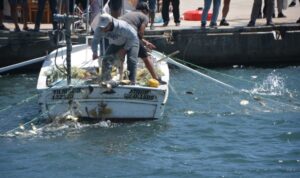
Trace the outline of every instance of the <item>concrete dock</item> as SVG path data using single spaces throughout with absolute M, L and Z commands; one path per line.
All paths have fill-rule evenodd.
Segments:
M 216 29 L 212 29 L 208 28 L 204 29 L 200 29 L 200 21 L 190 21 L 182 20 L 181 24 L 178 28 L 171 19 L 167 27 L 162 27 L 162 23 L 156 25 L 155 31 L 147 31 L 146 36 L 162 51 L 168 54 L 173 52 L 179 50 L 180 54 L 176 57 L 198 65 L 213 66 L 219 66 L 239 64 L 252 65 L 284 63 L 300 63 L 300 52 L 299 48 L 300 38 L 300 24 L 295 23 L 300 17 L 300 8 L 299 1 L 295 7 L 289 7 L 282 12 L 288 17 L 282 18 L 273 18 L 274 27 L 266 26 L 266 19 L 257 19 L 255 27 L 247 27 L 251 13 L 253 1 L 237 0 L 231 0 L 230 9 L 226 19 L 230 25 L 226 27 L 220 26 Z M 181 1 L 180 12 L 182 14 L 188 10 L 193 10 L 204 6 L 203 1 L 190 0 Z M 221 4 L 218 22 L 221 20 L 223 3 Z M 278 13 L 275 0 L 275 13 L 276 17 Z
M 248 64 L 252 65 L 268 63 L 267 64 L 273 63 L 300 62 L 300 52 L 299 48 L 300 38 L 300 24 L 294 23 L 300 18 L 300 6 L 298 0 L 295 7 L 289 7 L 282 12 L 288 17 L 284 18 L 274 18 L 275 27 L 265 26 L 265 19 L 257 19 L 256 27 L 246 27 L 249 21 L 252 8 L 253 0 L 232 0 L 227 18 L 226 19 L 231 25 L 227 27 L 219 27 L 216 29 L 200 29 L 200 21 L 187 21 L 183 19 L 183 13 L 188 10 L 193 10 L 204 6 L 203 0 L 182 0 L 180 6 L 180 13 L 182 17 L 181 26 L 176 26 L 172 19 L 172 13 L 170 13 L 171 19 L 167 27 L 162 27 L 162 23 L 155 23 L 155 30 L 147 29 L 145 36 L 157 46 L 158 50 L 166 53 L 170 53 L 179 50 L 180 54 L 175 57 L 200 65 L 217 65 Z M 47 32 L 52 28 L 51 24 L 42 24 L 40 33 L 30 32 L 24 32 L 16 33 L 12 32 L 14 27 L 12 23 L 6 22 L 4 24 L 11 29 L 11 32 L 0 31 L 0 50 L 1 54 L 0 59 L 0 67 L 26 60 L 41 56 L 56 48 L 49 38 Z M 222 8 L 223 4 L 221 4 L 218 22 L 220 21 L 222 14 Z M 160 18 L 161 14 L 157 12 L 156 18 Z M 277 17 L 276 0 L 275 2 L 275 13 Z M 29 28 L 34 28 L 34 24 L 29 24 Z M 19 27 L 22 28 L 22 23 Z

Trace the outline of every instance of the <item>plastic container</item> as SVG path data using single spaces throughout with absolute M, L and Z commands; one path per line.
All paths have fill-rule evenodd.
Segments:
M 184 13 L 184 20 L 191 21 L 201 21 L 202 17 L 202 10 L 190 10 L 185 12 Z M 208 13 L 207 20 L 210 21 L 212 17 L 212 13 L 210 10 Z

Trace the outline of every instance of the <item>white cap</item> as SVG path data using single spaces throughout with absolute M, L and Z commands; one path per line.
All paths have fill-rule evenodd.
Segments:
M 113 21 L 113 17 L 110 15 L 106 13 L 102 14 L 98 14 L 94 19 L 91 25 L 94 31 L 97 27 L 103 28 L 105 28 Z

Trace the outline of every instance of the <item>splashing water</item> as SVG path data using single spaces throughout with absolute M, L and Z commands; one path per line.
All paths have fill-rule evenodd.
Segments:
M 8 133 L 2 134 L 0 136 L 5 137 L 20 137 L 24 138 L 33 137 L 55 137 L 74 132 L 84 132 L 84 129 L 89 128 L 114 128 L 116 125 L 109 120 L 91 124 L 92 123 L 84 123 L 78 122 L 75 120 L 71 120 L 69 118 L 65 118 L 61 119 L 57 119 L 52 121 L 52 122 L 44 124 L 41 123 L 35 126 L 32 122 L 28 128 L 21 124 L 16 130 L 7 132 Z
M 290 92 L 285 88 L 285 85 L 284 78 L 273 73 L 271 73 L 263 82 L 262 84 L 256 84 L 255 88 L 250 91 L 253 94 L 267 95 L 274 96 L 281 96 L 285 94 Z

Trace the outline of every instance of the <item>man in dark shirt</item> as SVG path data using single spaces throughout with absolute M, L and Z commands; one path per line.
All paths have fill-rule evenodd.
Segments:
M 149 11 L 149 9 L 147 3 L 143 2 L 142 2 L 137 5 L 136 10 L 136 11 L 129 12 L 119 18 L 120 20 L 124 20 L 125 21 L 129 24 L 137 31 L 140 42 L 138 57 L 142 58 L 146 66 L 152 77 L 153 78 L 157 80 L 161 83 L 164 83 L 157 75 L 154 69 L 153 64 L 147 52 L 146 46 L 150 49 L 152 49 L 156 48 L 153 44 L 144 39 L 143 40 L 144 34 L 145 28 L 146 28 L 149 21 L 148 15 Z

